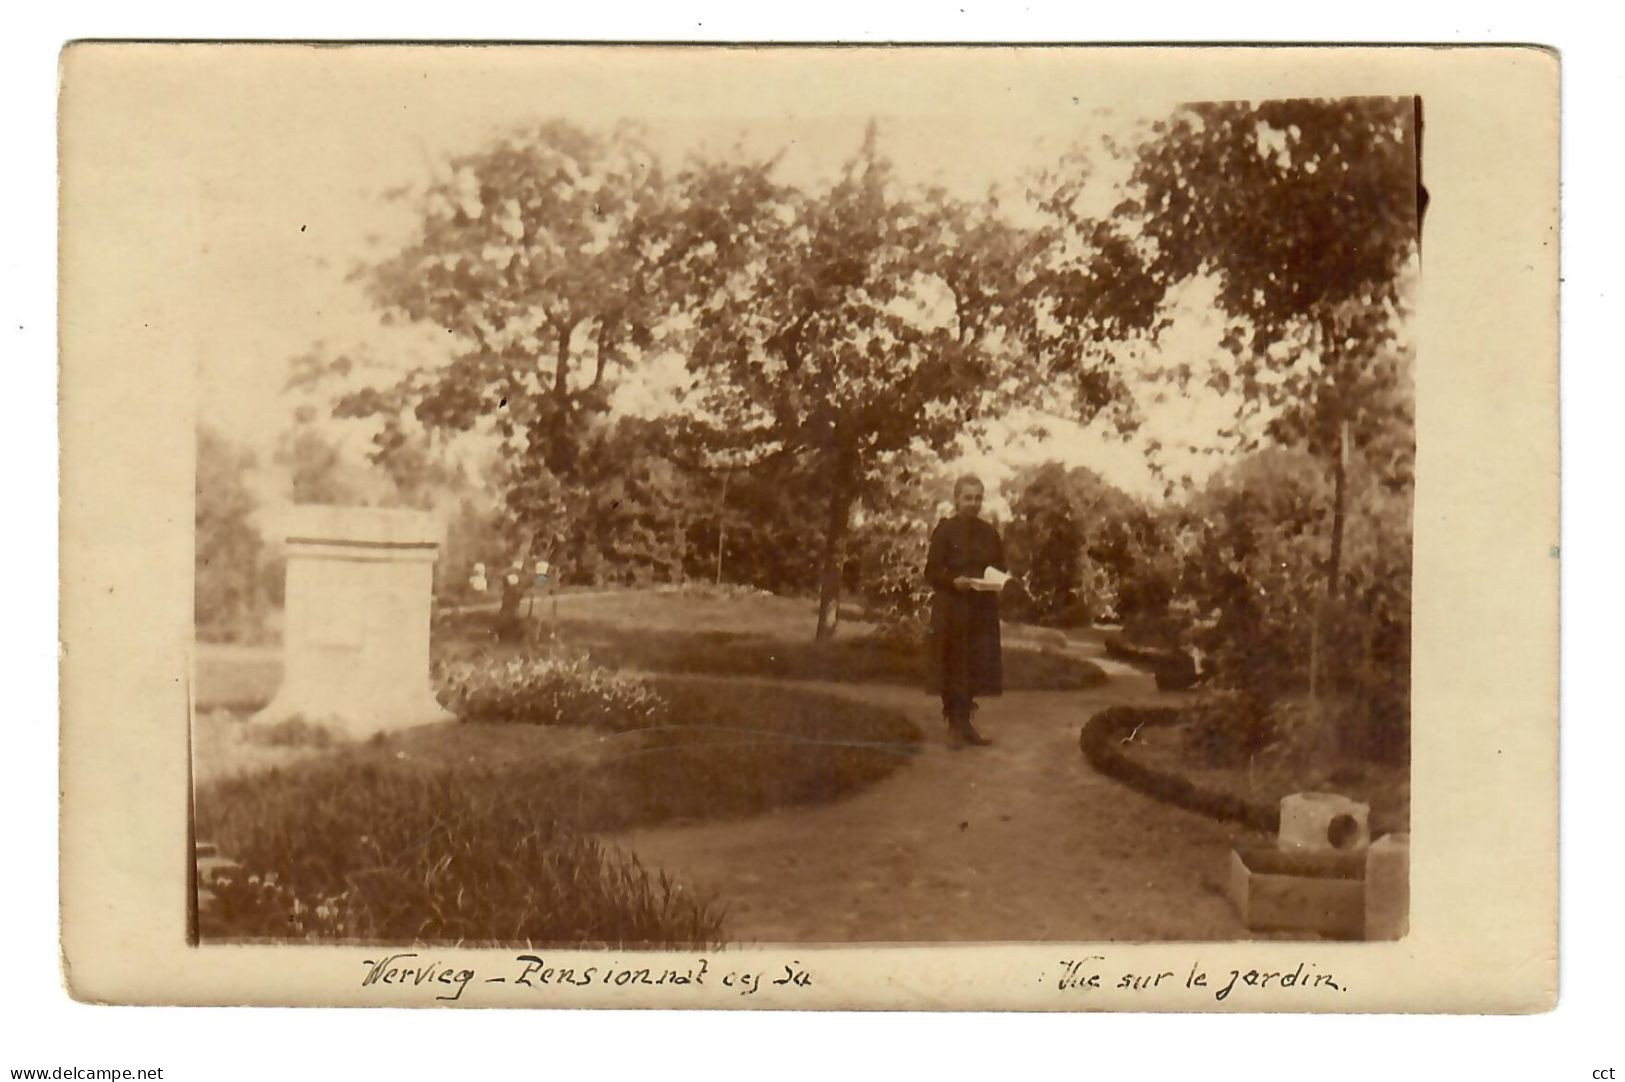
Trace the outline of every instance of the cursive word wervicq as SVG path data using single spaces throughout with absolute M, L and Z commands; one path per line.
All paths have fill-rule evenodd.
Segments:
M 437 991 L 434 999 L 452 1001 L 460 999 L 467 986 L 475 977 L 475 971 L 470 968 L 453 969 L 434 961 L 419 962 L 416 952 L 404 952 L 386 956 L 379 960 L 364 960 L 362 964 L 369 968 L 362 980 L 362 988 L 378 985 L 411 985 L 417 987 L 427 986 Z M 448 989 L 454 986 L 456 990 L 450 994 L 439 992 L 442 987 Z

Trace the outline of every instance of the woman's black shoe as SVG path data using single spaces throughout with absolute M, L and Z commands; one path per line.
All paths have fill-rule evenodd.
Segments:
M 951 746 L 957 749 L 962 746 L 988 746 L 993 742 L 980 733 L 970 721 L 970 710 L 974 710 L 974 706 L 962 712 L 954 711 L 944 712 L 950 732 Z

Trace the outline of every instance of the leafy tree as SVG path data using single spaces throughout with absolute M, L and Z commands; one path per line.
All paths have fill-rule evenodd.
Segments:
M 196 435 L 194 621 L 201 637 L 236 642 L 252 636 L 260 629 L 263 613 L 259 565 L 264 545 L 253 520 L 257 505 L 247 479 L 255 461 L 252 453 L 236 446 L 209 426 L 199 425 Z
M 672 455 L 668 426 L 660 421 L 624 416 L 590 433 L 581 451 L 579 466 L 583 497 L 567 542 L 573 574 L 583 581 L 633 583 L 684 581 L 698 561 L 695 557 L 697 525 L 717 514 L 705 480 Z
M 365 502 L 364 485 L 356 475 L 356 465 L 346 462 L 342 449 L 336 441 L 319 429 L 304 416 L 281 435 L 273 458 L 276 464 L 287 471 L 291 501 L 296 504 L 352 504 Z
M 502 486 L 509 543 L 520 563 L 557 548 L 579 525 L 571 521 L 584 504 L 579 457 L 588 431 L 607 413 L 616 371 L 653 346 L 657 325 L 669 307 L 661 282 L 671 220 L 670 189 L 654 155 L 627 126 L 599 136 L 560 120 L 513 132 L 475 152 L 451 159 L 446 170 L 415 194 L 422 222 L 414 239 L 395 254 L 358 272 L 388 319 L 403 318 L 444 330 L 456 354 L 448 365 L 414 369 L 392 386 L 361 388 L 342 397 L 336 415 L 383 417 L 378 459 L 387 465 L 412 454 L 408 417 L 431 434 L 478 432 L 496 439 L 501 465 L 493 479 Z M 514 618 L 528 574 L 503 588 L 503 614 Z
M 824 479 L 818 475 L 814 459 L 772 455 L 759 461 L 743 461 L 702 471 L 708 501 L 693 523 L 690 575 L 710 581 L 743 584 L 781 594 L 804 594 L 817 589 L 819 568 L 811 556 L 815 549 L 816 527 L 824 501 Z
M 882 631 L 912 644 L 923 644 L 931 591 L 923 576 L 931 532 L 940 518 L 940 507 L 951 500 L 953 480 L 937 461 L 917 452 L 890 464 L 883 499 L 864 505 L 854 517 L 853 534 L 847 564 L 849 582 L 861 592 L 869 617 L 879 623 Z
M 941 454 L 1003 404 L 1041 387 L 1089 418 L 1120 396 L 1105 345 L 1111 334 L 1149 326 L 1157 295 L 1146 290 L 1143 305 L 1125 305 L 1116 287 L 1104 288 L 1115 259 L 1133 256 L 1102 226 L 1080 240 L 1065 224 L 1023 230 L 1006 222 L 993 199 L 971 206 L 936 190 L 903 192 L 871 129 L 830 189 L 810 194 L 775 184 L 761 167 L 717 166 L 695 177 L 733 211 L 682 256 L 683 282 L 693 308 L 687 360 L 697 379 L 697 404 L 712 442 L 759 457 L 809 457 L 815 461 L 823 508 L 814 531 L 820 544 L 818 638 L 834 634 L 851 512 L 860 501 L 883 507 L 893 467 L 908 453 Z
M 1243 692 L 1262 716 L 1271 701 L 1307 690 L 1316 639 L 1307 633 L 1323 604 L 1323 539 L 1331 512 L 1331 480 L 1316 457 L 1301 449 L 1267 448 L 1218 473 L 1183 506 L 1169 509 L 1166 522 L 1180 565 L 1175 602 L 1188 614 L 1185 642 L 1204 651 L 1225 685 Z M 1317 645 L 1330 661 L 1323 668 L 1323 688 L 1343 725 L 1344 751 L 1390 755 L 1403 751 L 1408 730 L 1411 526 L 1409 492 L 1389 489 L 1374 466 L 1359 460 L 1351 474 L 1351 505 L 1361 511 L 1350 518 L 1344 590 L 1337 601 L 1329 635 Z
M 1265 417 L 1264 435 L 1283 445 L 1305 447 L 1329 464 L 1335 490 L 1325 579 L 1331 597 L 1340 591 L 1349 455 L 1402 433 L 1390 469 L 1405 474 L 1411 422 L 1407 358 L 1398 337 L 1408 303 L 1409 268 L 1419 248 L 1418 134 L 1413 99 L 1357 99 L 1198 103 L 1182 107 L 1141 145 L 1133 177 L 1134 198 L 1127 208 L 1143 216 L 1153 275 L 1168 287 L 1204 274 L 1216 280 L 1218 308 L 1232 320 L 1223 341 L 1232 363 L 1209 373 L 1216 390 L 1240 394 L 1245 410 Z
M 444 329 L 460 351 L 450 367 L 411 374 L 402 387 L 419 420 L 428 428 L 467 431 L 487 421 L 506 442 L 562 479 L 572 475 L 577 420 L 607 410 L 610 377 L 630 356 L 652 344 L 654 326 L 665 308 L 658 288 L 669 196 L 657 160 L 627 127 L 601 137 L 558 120 L 512 134 L 477 152 L 452 159 L 448 171 L 420 193 L 422 227 L 415 241 L 363 274 L 383 310 Z M 363 395 L 351 404 L 359 411 L 369 404 Z
M 1229 364 L 1214 364 L 1207 380 L 1216 390 L 1236 395 L 1242 404 L 1233 434 L 1249 449 L 1262 438 L 1314 454 L 1330 477 L 1327 553 L 1317 564 L 1325 595 L 1310 628 L 1309 684 L 1323 752 L 1339 737 L 1319 708 L 1317 686 L 1330 647 L 1349 638 L 1347 543 L 1352 463 L 1408 501 L 1414 436 L 1407 348 L 1402 339 L 1425 199 L 1419 188 L 1418 126 L 1414 99 L 1356 99 L 1202 103 L 1182 107 L 1141 146 L 1133 176 L 1134 197 L 1127 208 L 1143 217 L 1152 273 L 1170 287 L 1200 276 L 1215 282 L 1217 307 L 1230 319 L 1223 341 Z
M 1231 683 L 1259 690 L 1261 695 L 1298 691 L 1307 669 L 1309 637 L 1304 634 L 1314 607 L 1322 551 L 1320 541 L 1328 515 L 1327 480 L 1317 461 L 1303 452 L 1269 447 L 1214 475 L 1177 515 L 1184 557 L 1179 596 L 1193 608 L 1197 624 L 1194 643 L 1215 659 Z
M 1160 543 L 1153 514 L 1140 503 L 1085 467 L 1067 468 L 1058 462 L 1049 462 L 1018 473 L 1006 546 L 1013 567 L 1022 572 L 1034 617 L 1042 620 L 1075 623 L 1088 622 L 1109 611 L 1122 617 L 1125 608 L 1159 604 L 1159 599 L 1146 596 L 1149 564 L 1155 557 Z
M 1066 468 L 1059 463 L 1051 461 L 1016 478 L 1017 494 L 1011 505 L 1012 521 L 1005 535 L 1006 552 L 1013 569 L 1021 574 L 1035 619 L 1050 619 L 1072 610 L 1077 604 L 1083 577 L 1084 526 L 1080 522 L 1067 489 Z

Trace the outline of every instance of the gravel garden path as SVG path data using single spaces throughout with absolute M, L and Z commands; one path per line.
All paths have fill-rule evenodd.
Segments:
M 914 761 L 863 792 L 828 805 L 780 809 L 745 820 L 643 829 L 608 839 L 702 890 L 713 891 L 726 910 L 729 933 L 739 943 L 1235 940 L 1249 937 L 1224 895 L 1230 847 L 1241 830 L 1156 802 L 1094 772 L 1078 749 L 1079 728 L 1091 714 L 1112 704 L 1170 704 L 1177 696 L 1157 692 L 1150 676 L 1100 656 L 1095 643 L 1073 646 L 1108 672 L 1108 683 L 1084 692 L 1013 692 L 984 703 L 976 724 L 996 742 L 990 748 L 951 749 L 936 702 L 917 689 L 805 682 L 801 685 L 905 711 L 929 735 Z

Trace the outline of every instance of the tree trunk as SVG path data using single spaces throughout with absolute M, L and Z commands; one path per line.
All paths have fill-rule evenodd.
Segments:
M 570 345 L 574 329 L 574 324 L 559 328 L 556 349 L 556 363 L 553 388 L 554 410 L 550 425 L 546 463 L 550 471 L 561 480 L 571 473 L 573 450 L 570 439 L 570 395 L 568 387 L 568 377 L 570 361 Z
M 524 585 L 522 575 L 518 584 L 508 582 L 508 572 L 504 572 L 501 585 L 501 599 L 494 630 L 500 642 L 518 642 L 523 636 L 524 622 L 520 615 L 520 604 L 524 596 Z
M 688 536 L 688 524 L 686 516 L 680 516 L 674 527 L 674 553 L 671 565 L 672 580 L 680 585 L 687 585 L 687 561 L 689 549 Z
M 518 546 L 515 563 L 500 570 L 501 597 L 495 627 L 499 641 L 514 642 L 523 640 L 528 622 L 520 613 L 521 604 L 529 592 L 532 561 L 536 545 L 536 539 L 533 533 L 526 536 Z M 510 582 L 509 575 L 514 576 L 516 581 Z
M 1329 715 L 1322 697 L 1329 692 L 1335 705 L 1338 681 L 1328 665 L 1328 655 L 1336 652 L 1326 648 L 1341 641 L 1333 625 L 1340 620 L 1341 571 L 1343 556 L 1347 492 L 1348 422 L 1340 423 L 1337 449 L 1333 465 L 1334 495 L 1332 532 L 1325 600 L 1315 607 L 1311 644 L 1309 691 L 1317 732 L 1316 757 L 1322 766 L 1338 757 L 1348 742 L 1335 710 Z
M 1340 426 L 1338 448 L 1334 464 L 1334 501 L 1330 558 L 1328 570 L 1328 598 L 1334 602 L 1341 595 L 1341 572 L 1346 514 L 1347 463 L 1349 450 L 1348 443 L 1348 424 L 1345 420 Z
M 727 525 L 726 498 L 731 474 L 731 470 L 724 473 L 718 508 L 718 536 L 715 563 L 715 582 L 717 586 L 721 586 L 723 569 L 723 560 Z
M 850 511 L 856 497 L 855 470 L 851 454 L 842 451 L 837 461 L 830 500 L 821 563 L 819 609 L 815 640 L 834 638 L 839 621 L 839 606 L 844 545 L 849 523 Z

